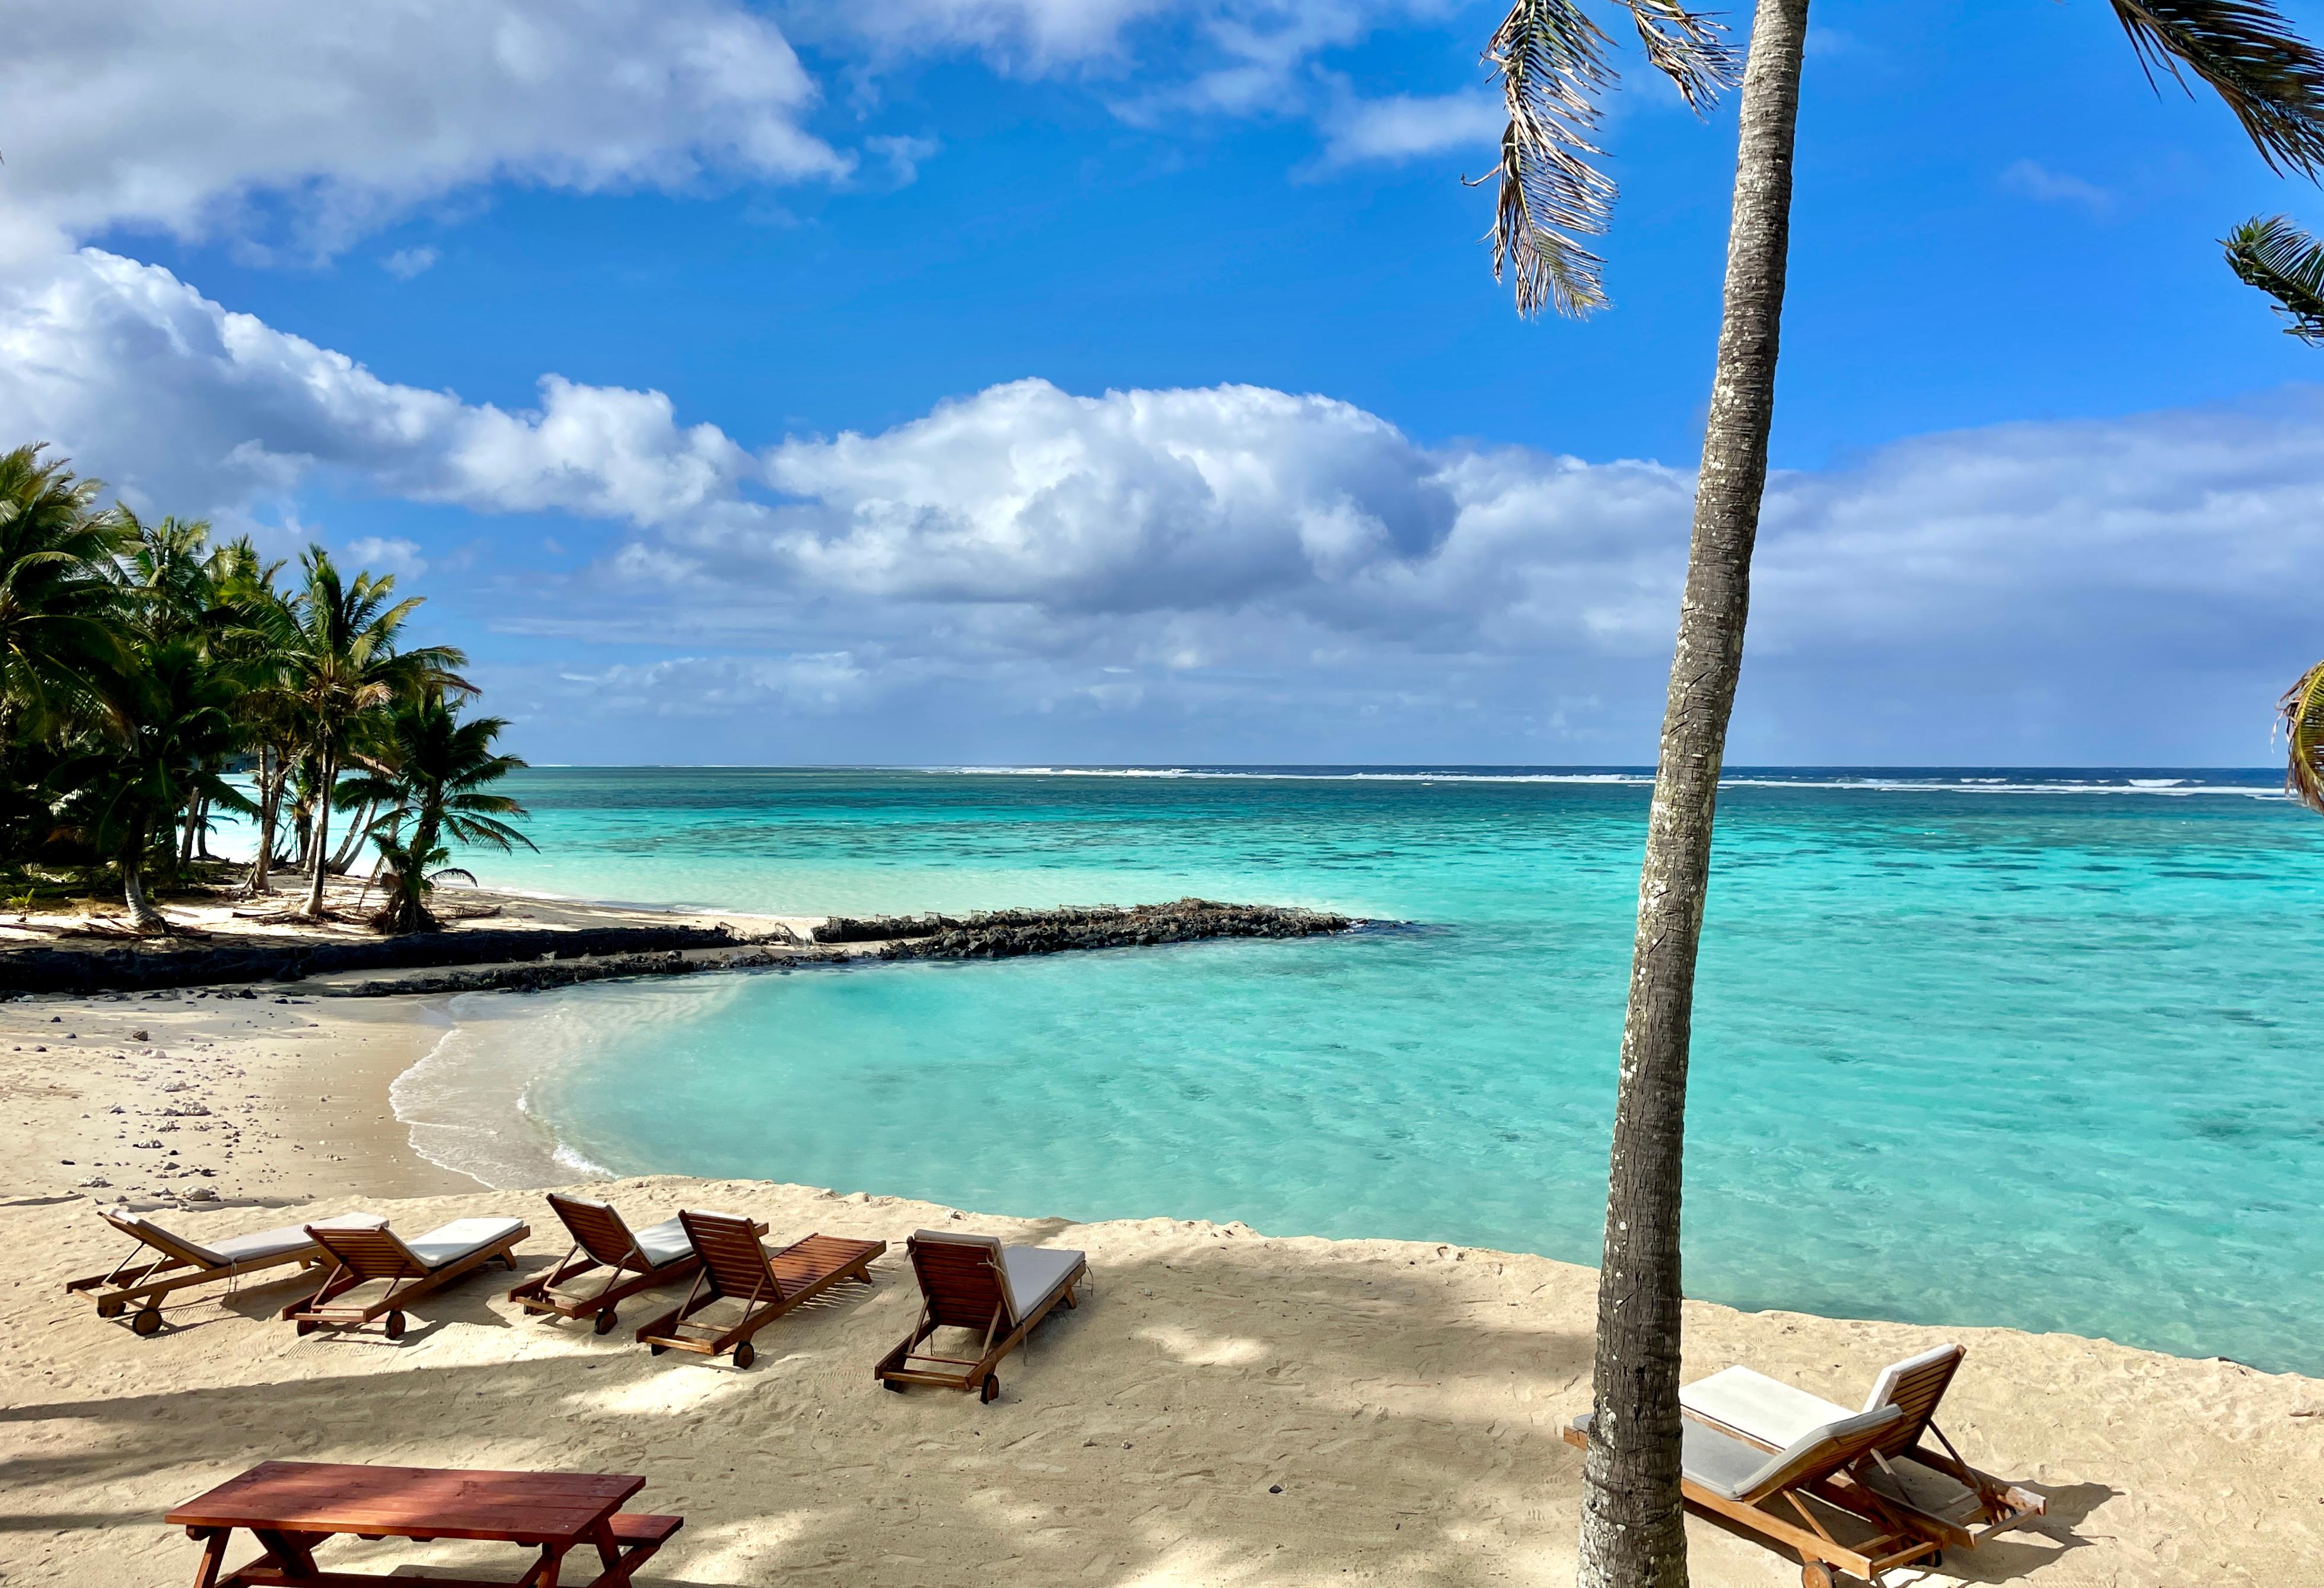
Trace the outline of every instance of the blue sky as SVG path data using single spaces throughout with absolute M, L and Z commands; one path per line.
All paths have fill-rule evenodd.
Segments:
M 1586 323 L 1517 321 L 1480 247 L 1494 123 L 1476 58 L 1499 9 L 1420 0 L 897 0 L 886 5 L 412 1 L 391 13 L 100 1 L 36 23 L 0 83 L 0 431 L 53 442 L 147 509 L 203 513 L 285 554 L 311 538 L 403 574 L 434 637 L 466 646 L 520 749 L 541 761 L 1644 761 L 1652 755 L 1712 345 L 1733 148 L 1731 112 L 1698 123 L 1633 61 L 1604 134 L 1623 192 L 1605 249 L 1615 309 Z M 2270 176 L 2216 103 L 2149 87 L 2102 0 L 1817 4 L 1807 77 L 1773 491 L 1737 762 L 2252 764 L 2267 759 L 2268 704 L 2324 642 L 2302 591 L 2322 538 L 2324 371 L 2220 265 L 2215 238 L 2255 210 L 2324 219 L 2318 194 Z

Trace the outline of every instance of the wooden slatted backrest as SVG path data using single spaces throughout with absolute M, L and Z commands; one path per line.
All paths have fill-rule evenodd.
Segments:
M 307 1225 L 307 1233 L 339 1263 L 364 1279 L 386 1279 L 426 1277 L 430 1271 L 385 1224 L 364 1226 Z
M 1904 1412 L 1904 1420 L 1880 1440 L 1877 1447 L 1883 1455 L 1908 1450 L 1917 1444 L 1965 1356 L 1964 1347 L 1949 1343 L 1895 1364 L 1883 1371 L 1867 1401 L 1866 1410 L 1874 1410 L 1880 1405 L 1895 1405 Z
M 224 1266 L 224 1260 L 216 1252 L 180 1236 L 132 1213 L 124 1208 L 100 1210 L 100 1215 L 116 1229 L 173 1258 L 205 1268 Z
M 910 1237 L 907 1246 L 934 1325 L 982 1330 L 991 1324 L 998 1309 L 1005 1325 L 1013 1325 L 1000 1266 L 1000 1242 L 991 1237 L 921 1231 Z
M 547 1199 L 581 1248 L 598 1262 L 619 1268 L 641 1268 L 647 1266 L 625 1222 L 613 1206 L 606 1204 L 567 1197 L 549 1192 Z
M 750 1220 L 745 1217 L 682 1209 L 678 1216 L 710 1279 L 721 1294 L 748 1300 L 755 1295 L 761 1302 L 780 1300 L 784 1295 Z

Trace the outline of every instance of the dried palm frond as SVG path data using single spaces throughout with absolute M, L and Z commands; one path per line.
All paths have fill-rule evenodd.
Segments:
M 2255 217 L 2236 228 L 2223 243 L 2228 265 L 2240 279 L 2274 300 L 2279 310 L 2290 322 L 2285 333 L 2312 344 L 2324 342 L 2324 245 L 2281 215 L 2264 220 Z
M 2286 791 L 2310 809 L 2324 815 L 2324 660 L 2307 670 L 2279 702 L 2279 721 L 2287 741 Z
M 1611 41 L 1575 0 L 1516 0 L 1482 56 L 1499 79 L 1508 115 L 1497 173 L 1499 193 L 1491 240 L 1495 279 L 1512 276 L 1518 313 L 1531 317 L 1545 306 L 1578 318 L 1605 305 L 1601 260 L 1580 240 L 1604 233 L 1616 188 L 1593 162 L 1605 152 L 1591 142 L 1600 116 L 1599 97 L 1616 79 L 1609 60 Z M 1735 63 L 1718 23 L 1670 0 L 1618 0 L 1630 12 L 1649 62 L 1671 78 L 1689 105 L 1701 113 L 1734 78 Z
M 2110 0 L 2152 81 L 2158 64 L 2183 87 L 2182 64 L 2212 87 L 2233 111 L 2271 169 L 2316 177 L 2324 168 L 2324 58 L 2297 34 L 2268 0 Z

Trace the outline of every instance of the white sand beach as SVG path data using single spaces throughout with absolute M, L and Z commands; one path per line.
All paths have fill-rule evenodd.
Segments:
M 626 1337 L 523 1318 L 494 1269 L 416 1309 L 410 1334 L 300 1338 L 272 1316 L 296 1285 L 198 1293 L 156 1338 L 138 1339 L 62 1285 L 111 1265 L 123 1243 L 93 1210 L 125 1196 L 206 1240 L 360 1206 L 414 1234 L 454 1215 L 507 1212 L 532 1224 L 521 1265 L 533 1272 L 564 1250 L 564 1235 L 537 1192 L 485 1190 L 411 1155 L 385 1093 L 441 1029 L 424 1000 L 335 1001 L 269 987 L 256 995 L 23 999 L 0 1006 L 0 1083 L 13 1144 L 0 1186 L 0 1235 L 14 1260 L 0 1297 L 0 1582 L 176 1583 L 194 1569 L 195 1546 L 159 1519 L 167 1508 L 265 1458 L 634 1472 L 649 1481 L 635 1507 L 685 1515 L 687 1526 L 640 1578 L 667 1587 L 791 1581 L 935 1586 L 1011 1579 L 1055 1584 L 1567 1583 L 1572 1575 L 1582 1463 L 1558 1430 L 1588 1405 L 1593 1272 L 1536 1257 L 1406 1242 L 1294 1239 L 1165 1217 L 1078 1225 L 768 1183 L 646 1179 L 595 1186 L 641 1223 L 689 1205 L 754 1214 L 785 1239 L 814 1231 L 890 1241 L 870 1291 L 851 1288 L 767 1330 L 752 1369 L 650 1355 Z M 2324 1383 L 2061 1335 L 1842 1321 L 1694 1305 L 1688 1316 L 1689 1377 L 1738 1361 L 1849 1404 L 1884 1363 L 1946 1338 L 1970 1353 L 1940 1420 L 1970 1461 L 2048 1496 L 2047 1518 L 1903 1582 L 2024 1583 L 2048 1588 L 2314 1581 L 2324 1556 Z M 946 1392 L 882 1393 L 870 1364 L 909 1327 L 918 1304 L 901 1240 L 934 1223 L 1087 1251 L 1097 1289 L 1004 1365 L 996 1405 Z M 1799 1581 L 1796 1563 L 1701 1518 L 1691 1525 L 1697 1582 L 1773 1588 Z M 447 1544 L 334 1546 L 346 1563 L 462 1563 L 516 1574 L 516 1551 Z

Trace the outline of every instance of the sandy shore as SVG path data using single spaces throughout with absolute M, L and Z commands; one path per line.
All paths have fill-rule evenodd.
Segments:
M 957 1585 L 1014 1577 L 1056 1584 L 1569 1583 L 1582 1465 L 1557 1429 L 1587 1405 L 1592 1272 L 1538 1258 L 1408 1242 L 1268 1239 L 1240 1227 L 1156 1220 L 1071 1226 L 761 1183 L 637 1180 L 604 1187 L 641 1222 L 697 1205 L 756 1214 L 786 1236 L 814 1231 L 889 1239 L 875 1285 L 764 1333 L 753 1369 L 668 1360 L 576 1327 L 523 1321 L 486 1276 L 419 1310 L 408 1338 L 299 1338 L 270 1316 L 291 1288 L 263 1287 L 179 1309 L 162 1335 L 141 1341 L 60 1288 L 119 1255 L 94 1205 L 211 1195 L 167 1212 L 204 1239 L 361 1205 L 414 1233 L 452 1215 L 504 1212 L 529 1219 L 528 1269 L 560 1253 L 562 1234 L 535 1192 L 491 1192 L 412 1157 L 386 1099 L 389 1082 L 434 1044 L 443 1015 L 422 1000 L 335 1001 L 268 988 L 257 995 L 34 999 L 0 1004 L 0 1094 L 13 1142 L 0 1176 L 0 1238 L 15 1259 L 0 1300 L 0 1583 L 181 1583 L 196 1552 L 157 1519 L 165 1508 L 265 1457 L 629 1471 L 649 1478 L 641 1506 L 685 1514 L 687 1527 L 640 1580 L 669 1587 L 778 1581 Z M 2324 1581 L 2324 1383 L 2062 1336 L 1836 1321 L 1695 1305 L 1689 1311 L 1689 1376 L 1739 1360 L 1849 1404 L 1885 1362 L 1946 1337 L 1970 1348 L 1942 1421 L 1969 1459 L 2050 1496 L 2046 1519 L 1911 1581 L 2108 1585 Z M 1087 1250 L 1099 1290 L 1004 1368 L 1002 1400 L 880 1392 L 869 1367 L 916 1311 L 901 1238 L 935 1223 Z M 1795 1584 L 1798 1566 L 1755 1541 L 1699 1519 L 1691 1525 L 1699 1583 Z M 515 1574 L 516 1554 L 448 1545 L 334 1547 L 345 1562 L 471 1562 Z

